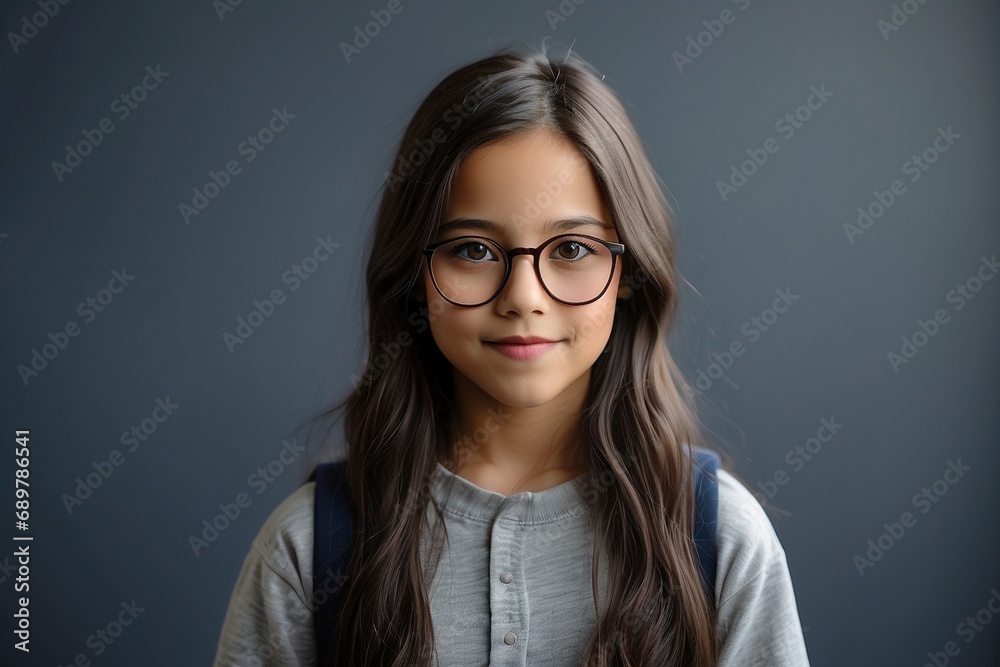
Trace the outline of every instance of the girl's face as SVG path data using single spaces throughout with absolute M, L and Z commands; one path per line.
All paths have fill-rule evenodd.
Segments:
M 609 287 L 598 300 L 586 305 L 565 305 L 550 297 L 538 280 L 530 255 L 513 256 L 510 277 L 495 300 L 475 308 L 456 306 L 443 299 L 431 281 L 426 260 L 422 267 L 422 293 L 426 297 L 432 334 L 440 350 L 453 367 L 457 397 L 496 401 L 511 407 L 538 407 L 554 402 L 572 410 L 581 408 L 589 386 L 591 368 L 605 347 L 611 334 L 617 297 L 627 295 L 627 285 L 619 289 L 622 260 L 618 257 Z M 537 247 L 556 234 L 579 233 L 619 243 L 610 214 L 589 163 L 569 140 L 549 130 L 530 130 L 478 147 L 466 157 L 457 173 L 449 200 L 445 204 L 443 224 L 433 242 L 470 234 L 489 238 L 508 250 L 515 247 Z M 510 336 L 539 337 L 556 342 L 539 355 L 529 358 L 511 358 L 492 342 Z M 552 223 L 586 216 L 602 223 L 556 228 Z M 558 252 L 574 257 L 573 247 L 559 248 L 559 241 L 543 250 L 542 259 Z M 489 221 L 497 227 L 491 231 L 467 226 L 459 219 Z M 482 246 L 472 250 L 474 258 L 483 258 Z

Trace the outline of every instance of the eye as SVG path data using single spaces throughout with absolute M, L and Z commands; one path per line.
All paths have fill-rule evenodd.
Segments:
M 591 245 L 581 240 L 577 239 L 575 240 L 569 240 L 559 244 L 554 253 L 554 259 L 561 259 L 573 262 L 578 261 L 588 255 L 596 252 L 596 249 Z
M 484 243 L 476 241 L 470 241 L 452 247 L 449 252 L 450 256 L 474 262 L 480 262 L 487 260 L 487 256 L 492 256 L 492 262 L 498 259 L 489 246 Z M 463 256 L 463 252 L 468 253 Z

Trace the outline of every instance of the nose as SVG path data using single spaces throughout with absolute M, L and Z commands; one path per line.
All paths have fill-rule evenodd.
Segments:
M 497 307 L 504 311 L 521 311 L 546 310 L 549 298 L 547 293 L 541 284 L 535 270 L 533 256 L 525 254 L 516 256 L 511 259 L 510 274 L 506 284 L 496 300 Z

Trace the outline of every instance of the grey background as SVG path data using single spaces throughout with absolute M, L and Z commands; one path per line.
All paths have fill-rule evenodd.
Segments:
M 3 435 L 11 447 L 15 428 L 31 430 L 31 655 L 12 651 L 13 540 L 0 551 L 4 664 L 70 664 L 80 652 L 99 665 L 209 664 L 232 586 L 251 540 L 271 510 L 303 481 L 322 449 L 315 438 L 259 495 L 247 477 L 275 459 L 302 419 L 348 390 L 363 361 L 362 260 L 377 193 L 402 130 L 421 99 L 443 75 L 512 41 L 562 41 L 596 66 L 626 103 L 678 215 L 680 265 L 687 281 L 682 322 L 670 346 L 691 380 L 736 340 L 746 349 L 699 402 L 708 432 L 736 457 L 740 473 L 756 488 L 782 469 L 789 477 L 770 501 L 790 513 L 771 515 L 788 557 L 813 665 L 923 665 L 950 640 L 961 649 L 949 665 L 994 665 L 1000 653 L 1000 618 L 966 641 L 956 625 L 983 608 L 1000 582 L 997 561 L 998 325 L 1000 280 L 991 280 L 959 311 L 946 296 L 1000 250 L 997 216 L 998 7 L 986 1 L 926 2 L 885 40 L 877 24 L 893 13 L 892 2 L 787 2 L 583 3 L 553 27 L 546 13 L 560 3 L 409 2 L 349 64 L 339 48 L 386 3 L 243 2 L 221 20 L 210 2 L 66 4 L 15 53 L 9 38 L 40 6 L 21 0 L 2 8 L 3 131 L 0 265 L 2 273 Z M 232 354 L 221 337 L 276 287 L 288 299 Z M 233 158 L 244 170 L 187 225 L 177 208 Z M 715 185 L 771 135 L 781 148 L 725 202 Z M 116 128 L 60 183 L 50 166 L 106 116 Z M 843 228 L 897 177 L 907 188 L 877 222 L 850 244 Z M 196 557 L 187 539 L 243 491 L 253 503 Z M 852 560 L 907 510 L 917 521 L 862 577 Z M 16 370 L 71 320 L 81 331 L 27 386 Z M 117 448 L 125 462 L 69 515 L 61 498 Z M 951 319 L 896 373 L 886 358 L 941 307 Z M 236 151 L 240 142 L 266 125 L 276 106 L 297 116 L 251 164 Z M 680 72 L 671 58 L 727 7 L 736 19 Z M 168 397 L 180 407 L 133 453 L 118 438 Z M 86 641 L 132 599 L 145 611 L 99 656 Z M 905 162 L 931 145 L 940 126 L 961 136 L 915 183 L 901 170 Z M 294 292 L 280 278 L 327 236 L 340 247 Z M 76 309 L 123 267 L 136 278 L 90 323 Z M 741 329 L 786 287 L 800 299 L 753 343 Z M 157 65 L 169 74 L 124 121 L 109 106 Z M 911 500 L 958 459 L 971 469 L 923 515 Z M 774 126 L 821 84 L 834 94 L 787 140 Z M 785 457 L 813 436 L 825 416 L 845 426 L 799 471 Z M 13 504 L 11 449 L 0 460 L 6 502 Z M 4 536 L 19 534 L 5 509 Z

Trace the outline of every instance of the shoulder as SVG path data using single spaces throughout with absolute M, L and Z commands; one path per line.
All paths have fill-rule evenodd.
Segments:
M 718 564 L 717 569 L 716 596 L 720 605 L 726 602 L 724 595 L 733 593 L 770 567 L 785 563 L 785 553 L 771 522 L 757 498 L 733 475 L 720 467 L 718 471 L 718 513 L 716 539 Z
M 718 472 L 718 490 L 716 603 L 718 612 L 719 665 L 726 667 L 803 667 L 809 664 L 786 554 L 769 518 L 760 502 L 735 476 L 720 468 Z
M 232 592 L 219 640 L 214 667 L 225 667 L 260 663 L 261 656 L 268 656 L 266 664 L 300 667 L 315 663 L 315 635 L 313 621 L 313 603 L 312 564 L 314 483 L 310 482 L 299 487 L 274 508 L 253 540 Z
M 253 540 L 252 549 L 277 574 L 285 578 L 293 578 L 299 581 L 289 582 L 294 588 L 303 592 L 306 598 L 311 598 L 312 563 L 314 532 L 313 524 L 315 483 L 311 481 L 300 486 L 280 503 L 270 514 Z

